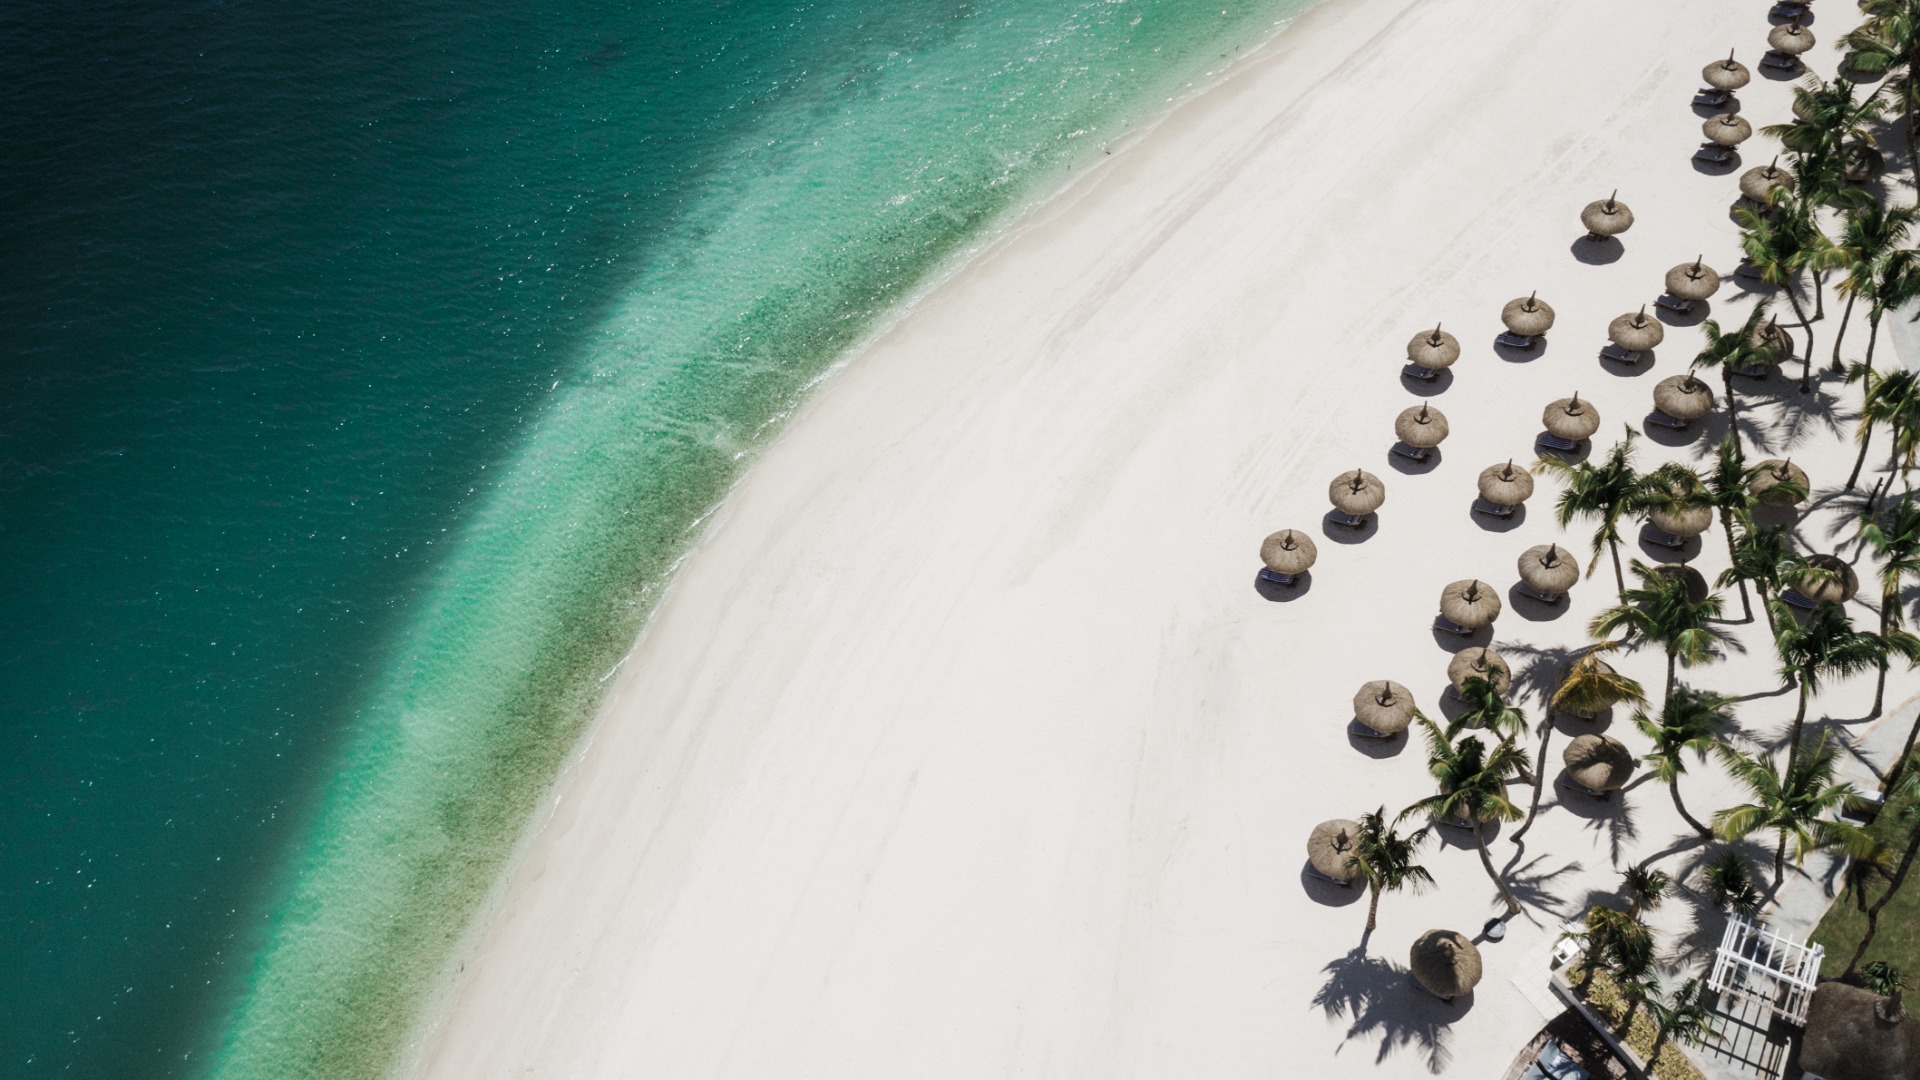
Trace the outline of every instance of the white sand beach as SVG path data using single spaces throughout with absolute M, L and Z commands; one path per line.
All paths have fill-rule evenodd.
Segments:
M 1636 372 L 1600 363 L 1608 320 L 1654 300 L 1668 267 L 1701 253 L 1725 274 L 1736 265 L 1735 170 L 1696 170 L 1702 116 L 1688 106 L 1703 64 L 1737 46 L 1751 64 L 1766 46 L 1766 4 L 1725 0 L 1550 3 L 1539 0 L 1329 0 L 1225 81 L 1116 153 L 933 294 L 825 385 L 720 511 L 636 648 L 413 1053 L 418 1077 L 659 1078 L 1497 1076 L 1545 1019 L 1512 980 L 1546 981 L 1539 948 L 1625 865 L 1690 837 L 1658 782 L 1604 803 L 1556 787 L 1521 850 L 1499 832 L 1493 854 L 1528 904 L 1471 997 L 1447 1006 L 1414 990 L 1404 973 L 1409 942 L 1432 927 L 1474 933 L 1500 908 L 1471 846 L 1458 832 L 1426 851 L 1438 889 L 1387 896 L 1363 957 L 1364 901 L 1303 877 L 1305 835 L 1320 820 L 1403 806 L 1432 792 L 1419 740 L 1379 746 L 1349 736 L 1350 698 L 1366 679 L 1400 680 L 1437 716 L 1451 648 L 1430 629 L 1441 587 L 1466 576 L 1494 582 L 1508 604 L 1491 637 L 1519 663 L 1535 655 L 1527 713 L 1614 590 L 1606 563 L 1556 610 L 1507 596 L 1521 550 L 1556 539 L 1585 556 L 1590 527 L 1557 528 L 1548 478 L 1522 517 L 1503 524 L 1469 512 L 1479 470 L 1510 458 L 1531 464 L 1543 406 L 1576 391 L 1606 418 L 1594 454 L 1648 415 L 1654 382 L 1686 369 L 1702 338 L 1687 317 Z M 1858 391 L 1829 376 L 1804 399 L 1787 379 L 1743 386 L 1773 452 L 1806 467 L 1821 501 L 1846 477 Z M 1466 351 L 1432 401 L 1453 423 L 1436 465 L 1405 473 L 1389 459 L 1393 416 L 1419 398 L 1400 374 L 1408 336 L 1442 320 Z M 1254 587 L 1261 537 L 1291 525 L 1320 544 L 1310 584 L 1275 602 Z M 1684 678 L 1730 694 L 1769 694 L 1780 686 L 1763 625 L 1737 627 L 1746 651 Z M 1323 522 L 1329 479 L 1358 465 L 1387 481 L 1377 528 L 1355 538 Z M 1535 289 L 1559 311 L 1544 348 L 1516 363 L 1494 352 L 1502 304 Z M 1617 188 L 1638 219 L 1610 262 L 1585 262 L 1579 208 Z M 1699 436 L 1642 438 L 1640 464 L 1706 460 L 1726 423 L 1717 410 Z M 1755 126 L 1787 120 L 1791 83 L 1760 76 L 1738 96 Z M 1770 738 L 1793 716 L 1791 692 L 1742 704 L 1741 729 Z M 1873 692 L 1867 677 L 1829 689 L 1812 715 L 1860 718 Z M 1701 767 L 1684 791 L 1702 817 L 1730 800 L 1718 767 Z M 1816 551 L 1851 537 L 1826 510 L 1798 530 Z M 1750 300 L 1730 279 L 1710 315 L 1737 323 Z M 1640 652 L 1619 665 L 1657 689 L 1663 658 Z M 1727 559 L 1716 529 L 1692 563 L 1713 576 Z M 1607 729 L 1639 752 L 1646 744 L 1619 710 Z M 1831 301 L 1815 355 L 1823 360 L 1839 318 Z M 1824 40 L 1808 59 L 1829 74 L 1837 57 Z M 1672 904 L 1660 924 L 1683 932 L 1686 905 Z M 1756 135 L 1740 169 L 1773 155 Z M 1822 6 L 1824 35 L 1853 12 Z M 1890 707 L 1920 685 L 1897 673 Z

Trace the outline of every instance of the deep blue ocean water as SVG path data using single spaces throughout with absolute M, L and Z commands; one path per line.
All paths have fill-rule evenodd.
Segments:
M 0 1076 L 348 1078 L 382 1073 L 462 927 L 701 518 L 834 358 L 999 222 L 1306 0 L 887 0 L 334 4 L 16 1 L 0 11 L 0 565 Z

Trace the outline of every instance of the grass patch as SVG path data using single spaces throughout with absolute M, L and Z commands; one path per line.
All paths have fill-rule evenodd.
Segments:
M 1610 1033 L 1629 1047 L 1644 1060 L 1648 1058 L 1657 1036 L 1657 1027 L 1644 1004 L 1634 1014 L 1630 1033 L 1622 1034 L 1621 1023 L 1629 1009 L 1629 1000 L 1604 971 L 1595 971 L 1586 994 L 1586 1001 L 1600 1016 L 1609 1021 Z M 1681 1050 L 1670 1042 L 1661 1048 L 1660 1059 L 1653 1064 L 1652 1073 L 1659 1080 L 1704 1080 L 1703 1076 Z M 1577 965 L 1567 971 L 1567 976 L 1576 994 L 1585 970 Z
M 1911 977 L 1920 974 L 1920 873 L 1911 873 L 1898 894 L 1882 910 L 1875 939 L 1861 963 L 1883 959 Z M 1816 928 L 1811 939 L 1827 949 L 1821 973 L 1831 978 L 1840 975 L 1866 929 L 1866 919 L 1852 890 L 1843 890 Z M 1909 839 L 1913 800 L 1895 796 L 1869 829 L 1898 861 Z M 1883 878 L 1868 886 L 1866 899 L 1869 905 L 1881 896 L 1886 884 Z

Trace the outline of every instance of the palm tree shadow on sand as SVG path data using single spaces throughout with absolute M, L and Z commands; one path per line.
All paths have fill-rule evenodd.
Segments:
M 1362 945 L 1329 963 L 1323 970 L 1328 977 L 1311 1001 L 1330 1020 L 1347 1020 L 1346 1041 L 1379 1039 L 1375 1065 L 1385 1061 L 1390 1054 L 1408 1048 L 1423 1056 L 1429 1073 L 1443 1073 L 1451 1061 L 1450 1026 L 1472 1008 L 1473 994 L 1468 994 L 1448 1004 L 1416 988 L 1407 967 L 1367 954 Z

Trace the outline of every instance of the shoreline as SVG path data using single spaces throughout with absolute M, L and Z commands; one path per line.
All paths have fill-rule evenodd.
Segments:
M 679 1074 L 856 1073 L 912 1060 L 938 1075 L 979 1075 L 991 1046 L 1018 1055 L 1027 1023 L 980 1000 L 991 986 L 1056 1014 L 1021 1065 L 1042 1068 L 1055 1036 L 1069 1072 L 1192 1060 L 1191 1031 L 1235 1022 L 1170 996 L 1183 984 L 1199 1001 L 1270 975 L 1296 1006 L 1294 957 L 1330 962 L 1354 912 L 1323 907 L 1286 877 L 1307 827 L 1292 811 L 1355 787 L 1400 803 L 1422 795 L 1417 747 L 1377 762 L 1332 739 L 1328 715 L 1368 674 L 1321 638 L 1370 630 L 1333 605 L 1361 598 L 1394 626 L 1363 650 L 1426 701 L 1445 657 L 1418 633 L 1427 592 L 1470 571 L 1503 583 L 1520 546 L 1562 537 L 1542 511 L 1509 535 L 1454 520 L 1458 492 L 1495 442 L 1520 443 L 1522 422 L 1494 415 L 1468 377 L 1501 370 L 1479 329 L 1519 285 L 1472 284 L 1469 259 L 1386 293 L 1378 319 L 1323 286 L 1263 270 L 1244 233 L 1260 232 L 1342 283 L 1367 279 L 1335 251 L 1348 238 L 1400 273 L 1391 243 L 1433 199 L 1374 180 L 1386 216 L 1341 232 L 1274 218 L 1270 188 L 1321 195 L 1301 204 L 1362 214 L 1350 185 L 1379 174 L 1312 163 L 1263 187 L 1251 170 L 1298 146 L 1378 159 L 1378 148 L 1326 140 L 1334 107 L 1300 95 L 1281 110 L 1247 100 L 1280 84 L 1304 90 L 1308 66 L 1422 61 L 1471 47 L 1437 10 L 1481 28 L 1498 20 L 1460 4 L 1342 0 L 1320 6 L 1269 40 L 1276 48 L 1183 102 L 942 278 L 840 365 L 710 516 L 539 817 L 520 843 L 439 1019 L 419 1045 L 423 1075 L 502 1075 L 522 1065 L 578 1076 L 681 1063 Z M 1696 212 L 1732 178 L 1699 178 L 1669 199 L 1641 165 L 1685 155 L 1663 133 L 1616 174 L 1637 177 L 1642 223 L 1626 242 L 1637 276 L 1567 263 L 1567 178 L 1540 175 L 1516 194 L 1557 213 L 1525 216 L 1501 238 L 1552 283 L 1562 320 L 1546 353 L 1511 372 L 1528 413 L 1548 367 L 1592 387 L 1611 426 L 1651 384 L 1599 372 L 1583 348 L 1620 303 L 1576 295 L 1583 280 L 1646 294 L 1642 256 L 1664 269 L 1674 231 L 1703 242 L 1732 227 Z M 1314 589 L 1288 606 L 1264 603 L 1248 587 L 1260 534 L 1314 523 L 1334 459 L 1357 459 L 1389 480 L 1381 534 L 1354 548 L 1325 543 Z M 1391 357 L 1431 307 L 1475 326 L 1458 382 L 1433 401 L 1455 417 L 1456 434 L 1434 476 L 1390 472 L 1379 433 L 1405 400 Z M 1476 1008 L 1444 1025 L 1425 1015 L 1427 1055 L 1382 1045 L 1383 1072 L 1469 1071 L 1505 1060 L 1479 1046 L 1522 1013 L 1500 1000 L 1519 941 L 1502 947 Z M 1373 952 L 1384 959 L 1429 921 L 1466 930 L 1486 884 L 1450 849 L 1438 896 L 1391 898 Z M 1429 224 L 1420 252 L 1447 247 L 1511 211 L 1500 161 L 1451 179 L 1461 221 Z M 1322 1067 L 1339 1062 L 1298 1019 L 1219 1048 L 1209 1065 L 1233 1074 L 1257 1067 L 1276 1036 Z M 1690 70 L 1650 65 L 1617 125 L 1679 112 Z M 1409 517 L 1446 512 L 1432 542 L 1464 541 L 1431 569 L 1406 560 Z M 1133 604 L 1086 584 L 1110 560 L 1147 579 Z M 1312 680 L 1271 680 L 1259 647 L 1293 641 Z M 1724 2 L 1668 21 L 1692 27 L 1717 18 L 1753 37 L 1761 16 Z M 1508 615 L 1495 636 L 1521 629 L 1563 648 L 1582 620 L 1572 613 L 1535 626 Z M 1260 904 L 1298 922 L 1256 973 L 1233 960 L 1275 942 Z M 1143 884 L 1177 898 L 1172 915 L 1129 870 L 1151 854 L 1184 872 Z M 1537 826 L 1547 851 L 1590 845 L 1562 814 Z M 1297 727 L 1320 774 L 1296 776 L 1276 728 Z M 1359 581 L 1414 566 L 1409 599 Z M 1280 72 L 1280 60 L 1332 39 L 1353 47 Z M 1436 142 L 1430 117 L 1385 132 L 1385 141 Z M 1308 297 L 1267 320 L 1246 313 L 1291 287 Z M 1006 887 L 949 900 L 979 873 L 1002 871 Z M 1687 332 L 1675 329 L 1655 368 L 1680 371 Z M 1101 1009 L 1075 988 L 1104 969 L 1113 984 Z M 1784 113 L 1780 84 L 1758 84 L 1742 98 Z M 1157 1028 L 1159 1040 L 1128 1053 L 1129 1017 Z M 1238 302 L 1203 304 L 1186 290 L 1197 276 Z M 1264 348 L 1293 358 L 1288 372 L 1249 370 Z M 1540 34 L 1567 50 L 1593 43 L 1563 24 Z M 986 811 L 999 844 L 971 837 L 967 815 Z M 1263 803 L 1276 775 L 1311 791 Z M 1329 357 L 1366 358 L 1364 376 L 1325 368 Z M 1580 173 L 1578 148 L 1554 143 L 1556 164 Z M 1688 232 L 1646 206 L 1694 211 Z M 1562 88 L 1559 116 L 1595 113 Z M 1360 86 L 1333 85 L 1339 105 L 1367 99 Z M 1062 861 L 1109 888 L 1060 879 Z M 1288 403 L 1305 430 L 1274 433 Z M 794 846 L 819 855 L 810 870 L 786 857 Z M 1588 605 L 1606 590 L 1597 577 L 1575 595 Z M 944 916 L 944 937 L 906 925 Z M 1300 695 L 1276 725 L 1268 703 Z M 930 1057 L 942 1031 L 966 1043 Z M 1113 757 L 1111 720 L 1133 752 Z M 1134 929 L 1167 917 L 1179 933 Z M 1513 92 L 1485 110 L 1530 103 Z

